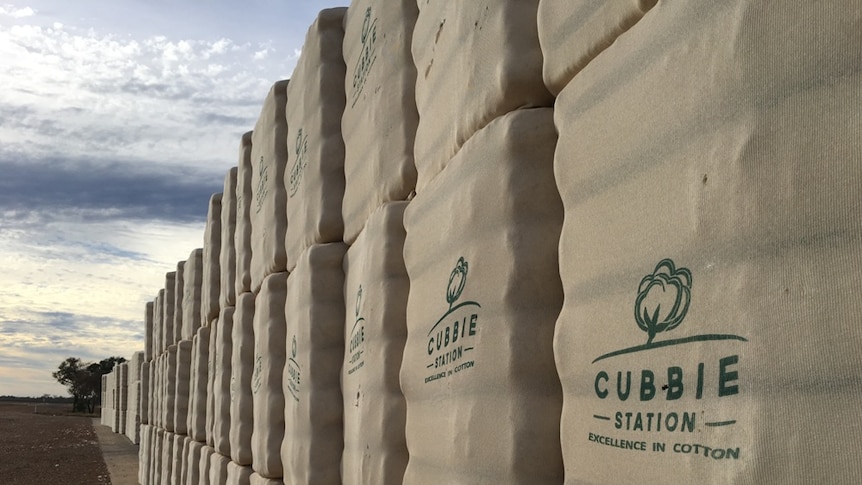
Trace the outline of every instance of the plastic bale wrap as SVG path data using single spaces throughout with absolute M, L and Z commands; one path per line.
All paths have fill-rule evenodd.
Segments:
M 153 314 L 153 353 L 152 358 L 154 359 L 161 355 L 164 350 L 164 318 L 163 309 L 165 290 L 160 288 L 154 301 Z
M 183 304 L 183 321 L 182 338 L 186 340 L 191 340 L 201 326 L 209 321 L 201 321 L 201 310 L 203 275 L 203 255 L 204 251 L 201 247 L 191 251 L 185 265 L 184 275 Z
M 224 182 L 220 219 L 221 223 L 221 236 L 220 241 L 221 247 L 219 263 L 220 269 L 220 287 L 219 302 L 220 308 L 234 306 L 236 301 L 236 267 L 237 263 L 235 239 L 237 220 L 237 179 L 238 167 L 233 167 L 227 172 Z
M 145 306 L 145 317 L 144 340 L 145 340 L 144 349 L 145 361 L 150 362 L 154 355 L 154 342 L 153 338 L 154 324 L 154 317 L 153 313 L 154 311 L 155 301 L 151 302 L 147 302 Z
M 162 333 L 163 351 L 172 345 L 176 344 L 177 341 L 174 327 L 175 323 L 176 305 L 176 271 L 166 273 L 166 279 L 164 297 L 162 308 L 163 316 L 163 328 Z M 182 262 L 177 265 L 178 270 L 183 268 Z
M 149 412 L 150 408 L 150 400 L 152 395 L 151 384 L 152 362 L 148 361 L 142 362 L 140 385 L 140 397 L 138 405 L 139 410 L 140 422 L 143 425 L 150 424 L 150 416 Z
M 173 330 L 173 335 L 167 345 L 175 344 L 181 340 L 187 338 L 184 334 L 184 315 L 185 283 L 185 275 L 186 261 L 178 261 L 174 285 L 174 293 Z
M 303 48 L 288 89 L 287 122 L 287 149 L 289 160 L 284 182 L 287 192 L 287 211 L 289 223 L 285 243 L 288 260 L 287 270 L 292 270 L 303 251 L 312 244 L 341 241 L 343 237 L 342 205 L 344 190 L 344 144 L 341 132 L 341 121 L 345 103 L 344 81 L 345 66 L 342 54 L 344 8 L 323 9 L 307 32 Z
M 579 71 L 636 23 L 656 4 L 658 0 L 620 0 L 605 2 L 596 2 L 588 0 L 540 0 L 538 8 L 538 35 L 542 51 L 544 83 L 555 96 L 566 86 Z
M 504 0 L 467 0 L 445 1 L 419 1 L 419 12 L 413 34 L 412 53 L 417 72 L 415 93 L 419 119 L 415 139 L 415 163 L 417 171 L 417 192 L 421 193 L 470 137 L 497 117 L 519 108 L 553 106 L 553 98 L 544 85 L 542 78 L 542 58 L 537 31 L 537 0 L 508 1 Z
M 186 468 L 185 481 L 182 483 L 189 484 L 198 484 L 201 482 L 200 469 L 200 462 L 204 445 L 200 442 L 193 440 L 189 443 L 187 450 L 186 462 L 187 464 Z
M 181 435 L 187 435 L 188 431 L 187 424 L 187 420 L 189 408 L 189 401 L 191 374 L 191 362 L 192 341 L 184 340 L 177 343 L 176 360 L 176 381 L 173 422 L 174 424 L 174 432 Z
M 253 371 L 250 383 L 253 403 L 253 429 L 251 437 L 252 457 L 252 466 L 256 472 L 265 477 L 281 477 L 283 468 L 279 452 L 284 433 L 284 396 L 282 392 L 282 376 L 285 366 L 285 301 L 287 290 L 288 273 L 282 272 L 270 275 L 263 282 L 260 293 L 256 297 L 253 321 L 254 337 L 254 350 Z
M 232 463 L 229 457 L 220 454 L 215 452 L 210 456 L 209 463 L 209 481 L 210 485 L 225 485 L 227 482 L 227 477 L 229 464 Z
M 226 485 L 250 485 L 250 478 L 253 473 L 253 469 L 249 466 L 242 466 L 230 461 L 227 470 Z
M 161 361 L 160 356 L 154 358 L 150 363 L 149 399 L 147 405 L 147 410 L 148 422 L 155 427 L 161 427 L 160 423 L 161 419 L 159 406 L 160 398 L 159 394 L 161 374 Z
M 202 277 L 200 310 L 201 314 L 201 322 L 210 322 L 218 318 L 220 307 L 219 301 L 220 297 L 221 273 L 220 265 L 222 232 L 221 225 L 221 220 L 223 196 L 220 192 L 212 195 L 209 202 L 208 211 L 204 234 L 204 244 L 202 252 Z
M 180 484 L 185 483 L 190 468 L 194 468 L 189 461 L 190 447 L 193 440 L 187 436 L 181 436 L 179 449 L 178 447 L 179 456 L 175 456 L 175 471 L 172 478 L 172 483 Z
M 212 463 L 212 458 L 217 454 L 211 446 L 204 446 L 201 450 L 201 456 L 199 466 L 199 481 L 200 485 L 218 484 L 215 482 L 210 482 L 210 470 Z
M 251 197 L 249 211 L 251 230 L 251 291 L 257 293 L 264 278 L 273 273 L 286 271 L 287 259 L 284 243 L 288 220 L 286 210 L 287 197 L 284 185 L 284 175 L 288 157 L 286 144 L 287 124 L 285 115 L 288 81 L 282 80 L 273 85 L 265 98 L 261 112 L 252 135 L 251 160 L 252 165 L 251 184 Z
M 160 462 L 161 470 L 159 475 L 160 479 L 160 483 L 165 485 L 177 483 L 177 482 L 173 480 L 173 469 L 175 465 L 173 449 L 174 439 L 175 435 L 169 431 L 165 431 L 162 437 L 161 459 Z M 180 463 L 176 463 L 178 466 Z
M 154 432 L 151 465 L 150 471 L 151 483 L 161 485 L 162 483 L 162 456 L 164 445 L 164 436 L 166 433 L 162 428 L 155 428 Z
M 148 473 L 152 450 L 150 434 L 152 428 L 149 425 L 143 424 L 140 429 L 141 437 L 140 445 L 138 451 L 138 468 L 137 481 L 142 485 L 150 485 L 150 478 Z
M 254 418 L 253 409 L 253 398 L 251 384 L 254 371 L 254 328 L 255 296 L 250 293 L 243 293 L 238 295 L 232 330 L 230 401 L 230 427 L 229 438 L 232 462 L 246 466 L 252 464 L 252 456 L 251 439 Z
M 176 345 L 171 345 L 165 353 L 164 372 L 164 377 L 161 384 L 162 390 L 162 427 L 167 431 L 173 433 L 175 426 L 174 418 L 175 414 L 177 384 L 178 366 L 178 349 Z
M 404 232 L 403 217 L 407 202 L 392 202 L 379 207 L 367 222 L 365 228 L 345 255 L 343 266 L 345 278 L 344 291 L 345 315 L 344 337 L 345 345 L 341 375 L 344 416 L 344 450 L 342 460 L 342 482 L 347 485 L 372 483 L 383 484 L 401 484 L 408 457 L 404 433 L 406 405 L 400 388 L 399 374 L 406 336 L 406 312 L 409 284 L 403 257 Z
M 210 333 L 208 360 L 208 371 L 206 387 L 205 410 L 206 408 L 205 421 L 205 430 L 206 444 L 212 447 L 214 444 L 214 438 L 213 434 L 215 417 L 215 398 L 214 393 L 216 362 L 216 348 L 218 336 L 218 329 L 213 321 Z
M 251 258 L 252 254 L 251 237 L 251 208 L 254 204 L 252 197 L 252 176 L 254 168 L 251 160 L 252 138 L 252 131 L 242 134 L 239 151 L 239 160 L 237 169 L 236 198 L 236 224 L 234 236 L 234 247 L 236 260 L 235 269 L 235 292 L 237 296 L 242 293 L 251 291 Z
M 206 403 L 208 376 L 211 370 L 209 366 L 210 340 L 211 326 L 199 328 L 193 340 L 192 363 L 192 373 L 191 377 L 188 428 L 188 434 L 193 439 L 202 443 L 206 441 Z
M 382 204 L 392 201 L 406 200 L 416 186 L 416 170 L 413 158 L 414 141 L 418 119 L 415 98 L 416 71 L 410 48 L 411 41 L 418 11 L 416 0 L 354 0 L 345 15 L 343 53 L 346 70 L 344 85 L 346 100 L 341 126 L 345 149 L 344 164 L 345 184 L 342 208 L 344 224 L 344 241 L 351 245 L 373 212 Z
M 235 312 L 235 307 L 228 307 L 221 310 L 217 323 L 217 334 L 215 350 L 216 355 L 214 361 L 216 366 L 211 370 L 215 373 L 213 387 L 214 403 L 213 436 L 213 446 L 216 451 L 230 457 L 230 402 L 231 398 L 230 394 L 232 350 L 232 331 Z
M 557 98 L 555 119 L 560 135 L 554 166 L 566 213 L 560 244 L 565 300 L 555 335 L 555 355 L 564 393 L 561 436 L 568 483 L 607 481 L 617 483 L 856 483 L 862 476 L 862 462 L 855 444 L 862 429 L 860 410 L 862 329 L 852 320 L 862 309 L 859 298 L 862 248 L 862 90 L 862 15 L 856 1 L 773 3 L 696 1 L 660 3 L 576 76 Z
M 304 252 L 288 281 L 288 292 L 285 311 L 288 316 L 286 342 L 289 355 L 284 371 L 283 385 L 285 400 L 283 411 L 285 427 L 284 440 L 281 446 L 281 461 L 284 465 L 284 481 L 290 483 L 341 484 L 339 471 L 343 447 L 342 408 L 342 397 L 340 385 L 341 367 L 344 349 L 344 277 L 342 263 L 347 248 L 342 242 L 311 246 Z
M 406 439 L 410 456 L 404 483 L 559 483 L 563 478 L 558 426 L 562 397 L 552 355 L 553 329 L 563 300 L 558 268 L 557 248 L 563 209 L 553 180 L 553 155 L 556 138 L 551 109 L 518 110 L 497 119 L 475 134 L 433 182 L 410 203 L 403 218 L 406 231 L 404 257 L 411 284 L 406 317 L 408 332 L 399 380 L 407 403 Z

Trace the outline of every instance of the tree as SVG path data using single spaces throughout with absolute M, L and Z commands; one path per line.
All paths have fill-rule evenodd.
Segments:
M 97 363 L 83 363 L 79 358 L 69 357 L 59 364 L 58 370 L 51 374 L 59 383 L 65 386 L 73 397 L 73 412 L 82 411 L 93 413 L 101 395 L 101 376 L 111 372 L 116 364 L 127 361 L 122 357 L 110 357 Z

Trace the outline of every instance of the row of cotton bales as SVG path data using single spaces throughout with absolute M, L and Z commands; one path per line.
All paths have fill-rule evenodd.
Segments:
M 843 483 L 862 477 L 862 460 L 850 443 L 862 429 L 861 329 L 851 322 L 859 309 L 862 187 L 862 15 L 851 0 L 828 4 L 640 0 L 630 2 L 357 0 L 347 9 L 324 10 L 312 25 L 291 80 L 273 84 L 253 131 L 241 137 L 238 165 L 226 175 L 224 191 L 211 199 L 203 246 L 179 263 L 146 311 L 146 347 L 140 373 L 141 483 L 668 483 Z

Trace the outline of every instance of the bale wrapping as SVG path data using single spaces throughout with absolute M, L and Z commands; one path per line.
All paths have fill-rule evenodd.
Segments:
M 209 202 L 208 211 L 204 234 L 204 245 L 202 251 L 202 275 L 200 309 L 201 313 L 200 322 L 210 322 L 218 318 L 220 306 L 219 306 L 221 275 L 220 263 L 222 230 L 221 226 L 222 202 L 223 197 L 221 193 L 212 194 Z
M 248 131 L 242 135 L 240 144 L 236 191 L 236 227 L 234 235 L 234 247 L 236 256 L 235 295 L 251 291 L 251 257 L 252 253 L 251 238 L 251 208 L 253 204 L 252 193 L 252 181 L 253 167 L 251 158 L 252 138 L 252 132 Z
M 857 2 L 785 2 L 778 4 L 697 1 L 660 3 L 577 75 L 557 99 L 555 119 L 561 137 L 555 156 L 555 170 L 566 213 L 559 249 L 566 301 L 556 326 L 555 355 L 564 393 L 561 435 L 568 482 L 707 483 L 856 483 L 862 473 L 857 447 L 838 444 L 856 442 L 862 427 L 859 405 L 862 331 L 852 320 L 859 312 L 862 187 L 862 74 L 862 19 Z
M 254 408 L 251 384 L 254 371 L 255 340 L 254 335 L 255 295 L 251 293 L 243 293 L 238 295 L 232 331 L 230 400 L 230 427 L 229 438 L 232 461 L 243 466 L 252 465 L 252 455 L 251 438 L 253 430 Z
M 346 247 L 342 242 L 311 246 L 303 253 L 287 283 L 286 312 L 288 316 L 286 342 L 290 354 L 285 367 L 283 385 L 285 400 L 283 407 L 285 437 L 281 446 L 281 461 L 284 465 L 284 480 L 289 483 L 341 484 L 339 471 L 343 446 L 342 414 L 342 396 L 339 382 L 344 348 L 344 276 L 342 265 Z
M 343 367 L 341 371 L 344 417 L 344 450 L 342 460 L 342 482 L 347 485 L 372 483 L 383 484 L 402 483 L 408 456 L 404 432 L 406 405 L 400 388 L 399 374 L 406 336 L 406 308 L 409 289 L 409 281 L 403 259 L 404 232 L 403 217 L 407 202 L 386 203 L 376 210 L 344 257 L 344 300 L 345 306 Z
M 344 142 L 344 170 L 345 184 L 342 211 L 344 223 L 344 241 L 351 245 L 375 209 L 386 202 L 405 200 L 416 187 L 416 169 L 413 160 L 413 149 L 418 119 L 415 98 L 416 70 L 413 62 L 410 45 L 418 11 L 416 0 L 354 0 L 344 18 L 343 56 L 347 71 L 344 80 L 346 102 L 341 122 L 341 129 Z
M 188 422 L 188 434 L 194 440 L 202 443 L 206 441 L 206 401 L 208 377 L 210 370 L 209 366 L 210 340 L 211 327 L 200 327 L 192 340 L 192 372 L 191 377 Z
M 407 403 L 406 436 L 410 457 L 403 482 L 407 483 L 559 483 L 563 475 L 558 431 L 562 397 L 552 355 L 553 329 L 562 301 L 556 251 L 562 219 L 562 208 L 552 172 L 555 140 L 551 109 L 518 110 L 495 120 L 472 137 L 434 181 L 410 203 L 403 218 L 407 234 L 403 251 L 410 284 L 407 318 L 408 333 L 399 380 Z
M 286 144 L 287 128 L 285 113 L 288 81 L 283 80 L 275 83 L 270 89 L 264 101 L 260 116 L 252 134 L 251 161 L 253 165 L 251 180 L 251 204 L 249 209 L 251 230 L 251 291 L 256 293 L 265 277 L 273 273 L 285 271 L 287 263 L 284 242 L 287 227 L 286 198 L 284 183 L 284 175 L 288 157 Z
M 182 338 L 190 341 L 205 321 L 200 320 L 202 312 L 201 308 L 203 275 L 203 254 L 204 250 L 200 248 L 193 249 L 185 263 L 183 275 L 183 321 Z
M 232 368 L 231 370 L 232 350 L 232 331 L 235 312 L 235 307 L 229 307 L 222 309 L 216 323 L 217 329 L 215 352 L 215 366 L 212 370 L 215 374 L 213 388 L 214 401 L 213 428 L 213 446 L 216 451 L 230 457 L 230 408 L 231 396 L 230 391 Z
M 287 212 L 289 222 L 285 242 L 288 260 L 287 270 L 291 271 L 304 250 L 312 244 L 341 241 L 343 236 L 342 203 L 344 191 L 344 144 L 341 133 L 341 121 L 345 102 L 344 85 L 345 67 L 342 55 L 343 23 L 346 8 L 323 9 L 307 32 L 304 45 L 287 92 L 289 102 L 287 106 L 287 149 L 289 157 L 289 168 L 284 175 L 284 184 L 287 190 Z
M 253 429 L 251 437 L 252 457 L 252 466 L 255 472 L 266 477 L 281 477 L 283 469 L 279 451 L 284 435 L 284 397 L 281 384 L 285 363 L 285 301 L 287 290 L 288 273 L 283 272 L 270 275 L 263 282 L 260 293 L 256 297 L 253 321 L 254 335 L 254 350 L 253 371 L 250 384 L 253 404 Z
M 221 247 L 219 263 L 220 271 L 220 290 L 219 301 L 220 309 L 235 305 L 236 299 L 236 267 L 237 263 L 235 239 L 237 222 L 237 179 L 238 167 L 232 167 L 225 176 L 222 199 L 221 222 L 221 237 L 220 241 Z

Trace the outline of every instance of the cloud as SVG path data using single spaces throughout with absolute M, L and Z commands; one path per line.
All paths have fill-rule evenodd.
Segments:
M 28 17 L 35 15 L 37 11 L 29 7 L 17 8 L 14 6 L 9 4 L 0 6 L 0 15 L 8 16 L 14 18 L 18 19 Z

